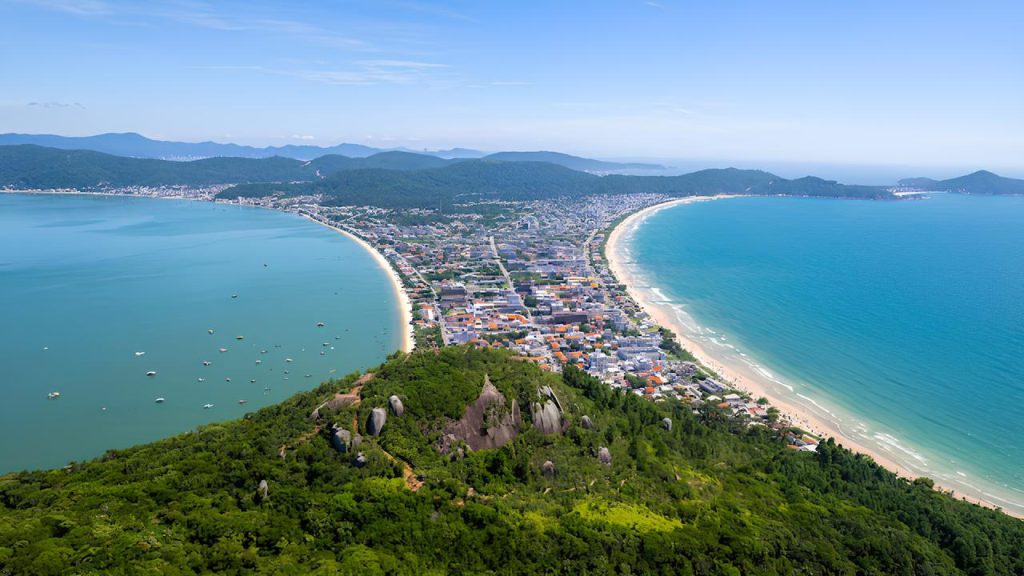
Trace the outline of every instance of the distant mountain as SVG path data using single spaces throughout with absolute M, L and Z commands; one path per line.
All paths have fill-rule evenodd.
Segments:
M 789 180 L 758 170 L 714 169 L 673 177 L 643 176 L 599 176 L 544 162 L 499 162 L 485 159 L 463 161 L 435 169 L 401 171 L 376 169 L 342 171 L 316 182 L 288 184 L 251 184 L 234 187 L 221 193 L 222 198 L 320 194 L 328 198 L 328 203 L 339 205 L 372 205 L 393 208 L 441 208 L 448 211 L 454 204 L 494 201 L 521 201 L 604 194 L 657 193 L 680 197 L 711 194 L 783 195 L 880 199 L 893 198 L 892 194 L 880 187 L 850 186 L 813 177 Z
M 191 143 L 153 140 L 136 133 L 112 133 L 81 137 L 70 137 L 53 135 L 9 134 L 0 134 L 0 145 L 32 144 L 54 148 L 73 150 L 91 150 L 120 156 L 174 160 L 188 160 L 213 157 L 260 158 L 280 156 L 302 160 L 309 160 L 330 154 L 344 155 L 350 157 L 366 157 L 384 150 L 357 144 L 342 144 L 326 147 L 306 145 L 288 145 L 277 147 L 255 147 L 226 143 L 207 142 Z
M 579 157 L 556 152 L 544 151 L 537 151 L 533 152 L 501 152 L 485 156 L 483 159 L 507 162 L 545 162 L 559 165 L 576 170 L 594 172 L 606 172 L 628 170 L 660 170 L 666 167 L 657 164 L 609 162 Z
M 1006 195 L 1024 194 L 1024 180 L 1003 177 L 986 170 L 980 170 L 970 174 L 945 180 L 936 180 L 928 178 L 909 178 L 898 181 L 901 186 L 916 188 L 933 191 L 944 191 L 973 194 Z
M 20 188 L 62 188 L 99 189 L 133 186 L 188 185 L 197 186 L 259 182 L 303 182 L 314 181 L 345 170 L 386 169 L 396 171 L 435 168 L 459 161 L 403 152 L 383 152 L 368 157 L 354 158 L 338 155 L 327 155 L 307 162 L 285 157 L 255 158 L 216 157 L 184 162 L 126 157 L 85 150 L 66 150 L 27 145 L 0 146 L 0 186 Z

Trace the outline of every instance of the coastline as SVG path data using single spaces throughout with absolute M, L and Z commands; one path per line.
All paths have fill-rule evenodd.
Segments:
M 312 222 L 347 236 L 371 254 L 377 264 L 387 273 L 392 285 L 398 304 L 402 327 L 402 341 L 400 351 L 407 353 L 411 352 L 415 346 L 415 337 L 413 328 L 412 307 L 412 302 L 404 288 L 397 272 L 380 252 L 363 239 L 348 231 L 316 219 L 306 214 L 302 214 L 303 217 Z
M 618 281 L 626 286 L 627 293 L 655 323 L 672 331 L 680 344 L 702 364 L 714 370 L 730 385 L 749 394 L 755 398 L 764 397 L 792 424 L 822 438 L 833 437 L 837 443 L 851 450 L 871 457 L 875 462 L 902 477 L 911 480 L 922 476 L 884 452 L 871 448 L 843 433 L 838 425 L 798 405 L 772 390 L 769 382 L 751 367 L 724 362 L 692 338 L 684 323 L 670 303 L 656 301 L 658 295 L 641 289 L 647 287 L 626 267 L 628 250 L 624 249 L 629 237 L 651 216 L 664 209 L 684 204 L 737 197 L 720 195 L 689 197 L 656 204 L 630 214 L 615 226 L 608 235 L 604 254 L 610 270 Z M 935 482 L 935 489 L 953 494 L 955 498 L 965 500 L 984 507 L 1002 510 L 1005 514 L 1024 519 L 1024 513 L 1003 507 L 994 502 Z

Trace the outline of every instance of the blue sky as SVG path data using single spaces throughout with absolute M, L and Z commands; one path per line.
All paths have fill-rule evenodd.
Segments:
M 353 142 L 414 148 L 547 149 L 604 157 L 719 159 L 740 163 L 771 162 L 983 167 L 1024 172 L 1024 2 L 993 2 L 792 0 L 683 2 L 667 0 L 465 2 L 386 1 L 205 2 L 188 0 L 0 0 L 0 132 L 83 134 L 132 130 L 159 139 L 232 141 L 254 144 Z

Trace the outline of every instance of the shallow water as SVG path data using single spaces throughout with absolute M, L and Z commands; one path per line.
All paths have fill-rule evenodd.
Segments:
M 400 318 L 388 276 L 365 250 L 347 237 L 294 215 L 267 210 L 211 203 L 115 197 L 18 195 L 0 194 L 0 394 L 0 437 L 0 472 L 27 468 L 50 467 L 102 454 L 108 448 L 125 447 L 189 430 L 199 424 L 233 418 L 315 386 L 323 380 L 375 365 L 400 346 Z M 47 400 L 50 391 L 60 391 L 60 399 Z

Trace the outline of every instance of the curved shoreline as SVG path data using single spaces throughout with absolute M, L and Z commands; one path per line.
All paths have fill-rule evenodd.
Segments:
M 401 279 L 394 268 L 380 252 L 362 238 L 348 231 L 316 219 L 306 214 L 301 215 L 310 221 L 342 234 L 356 242 L 360 246 L 371 254 L 375 261 L 387 274 L 391 282 L 398 306 L 402 329 L 402 341 L 400 350 L 406 353 L 411 352 L 415 347 L 415 338 L 413 329 L 412 306 L 411 300 L 402 285 Z
M 640 289 L 645 287 L 629 269 L 625 245 L 639 227 L 652 215 L 666 208 L 697 202 L 738 197 L 734 196 L 699 196 L 674 200 L 654 205 L 632 213 L 616 225 L 608 235 L 604 254 L 611 272 L 619 282 L 625 285 L 627 292 L 654 322 L 672 331 L 681 345 L 702 363 L 719 373 L 731 385 L 756 397 L 764 397 L 795 425 L 823 438 L 833 437 L 837 443 L 853 451 L 869 456 L 881 465 L 903 478 L 912 479 L 922 476 L 889 455 L 852 439 L 836 424 L 782 397 L 771 389 L 771 385 L 750 367 L 722 362 L 692 338 L 683 321 L 669 303 L 653 300 L 656 295 Z M 949 492 L 955 497 L 989 508 L 998 508 L 1008 515 L 1024 519 L 1024 512 L 1014 509 L 1008 509 L 984 498 L 984 490 L 953 489 L 935 482 L 936 489 Z M 981 497 L 974 492 L 983 492 Z

